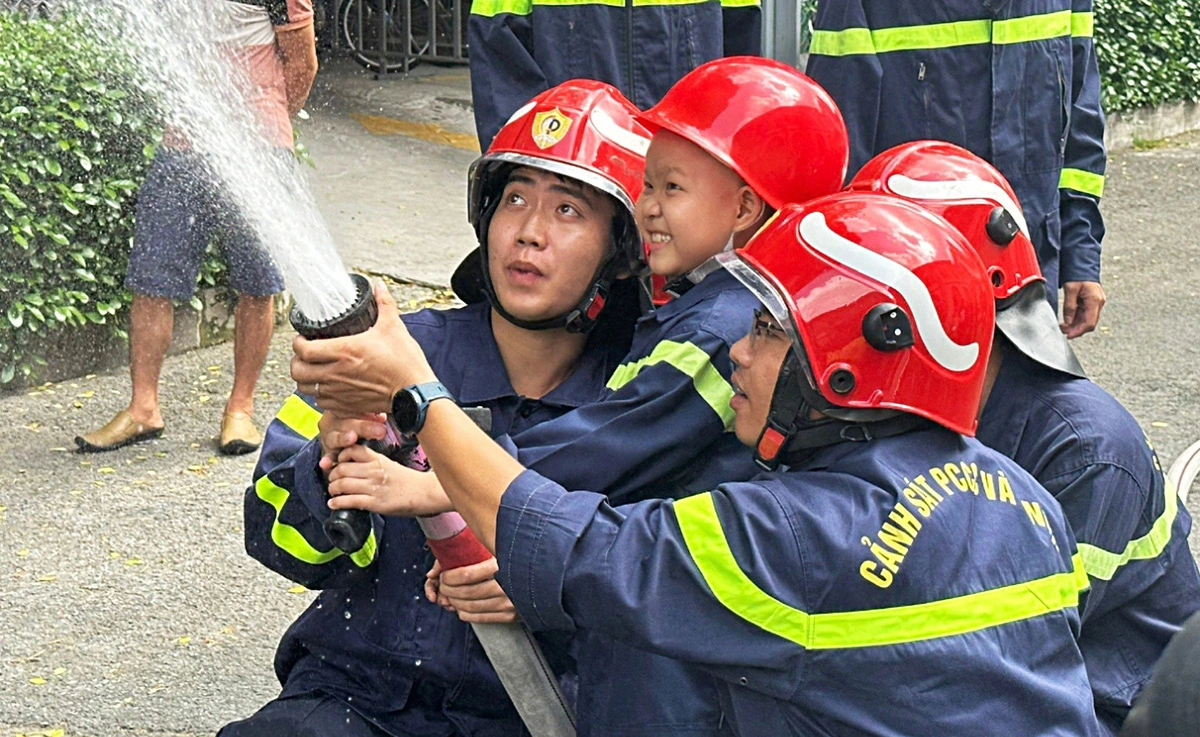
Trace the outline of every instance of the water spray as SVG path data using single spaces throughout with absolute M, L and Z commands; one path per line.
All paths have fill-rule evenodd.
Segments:
M 349 274 L 355 289 L 355 295 L 350 307 L 337 316 L 327 319 L 313 319 L 304 314 L 299 306 L 293 306 L 289 316 L 290 322 L 298 333 L 310 341 L 349 336 L 365 332 L 374 324 L 378 314 L 378 307 L 373 295 L 370 283 L 363 275 Z M 362 549 L 368 539 L 372 529 L 370 515 L 367 511 L 342 509 L 333 511 L 323 524 L 325 534 L 334 546 L 346 553 L 354 553 Z M 387 448 L 385 442 L 369 439 L 358 441 L 375 452 L 387 455 Z

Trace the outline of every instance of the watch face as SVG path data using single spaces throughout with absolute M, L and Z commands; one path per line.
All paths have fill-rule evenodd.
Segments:
M 406 389 L 400 391 L 393 397 L 392 408 L 393 421 L 398 429 L 403 433 L 411 433 L 415 428 L 419 418 L 419 409 L 417 401 L 410 390 Z

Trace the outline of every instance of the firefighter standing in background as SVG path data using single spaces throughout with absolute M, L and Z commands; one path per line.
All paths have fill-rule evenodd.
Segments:
M 900 143 L 935 138 L 959 144 L 995 165 L 1016 190 L 1049 288 L 1048 299 L 1056 306 L 1059 287 L 1063 290 L 1062 329 L 1071 339 L 1094 329 L 1106 297 L 1099 281 L 1103 224 L 1098 205 L 1104 186 L 1106 159 L 1099 76 L 1092 34 L 1092 0 L 951 0 L 935 3 L 897 3 L 868 0 L 821 0 L 817 10 L 807 72 L 831 93 L 845 117 L 851 141 L 851 176 L 873 156 Z
M 675 82 L 700 64 L 722 56 L 722 5 L 720 0 L 652 0 L 646 3 L 581 0 L 567 4 L 550 0 L 473 0 L 468 26 L 472 96 L 481 150 L 487 150 L 493 137 L 508 118 L 535 95 L 554 85 L 575 78 L 595 79 L 615 86 L 640 109 L 652 107 Z

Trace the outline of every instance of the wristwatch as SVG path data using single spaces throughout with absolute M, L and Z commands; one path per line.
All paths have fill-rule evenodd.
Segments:
M 392 399 L 391 412 L 393 424 L 402 434 L 413 435 L 420 431 L 424 425 L 429 404 L 436 399 L 449 399 L 454 402 L 454 397 L 439 380 L 407 387 L 397 392 Z

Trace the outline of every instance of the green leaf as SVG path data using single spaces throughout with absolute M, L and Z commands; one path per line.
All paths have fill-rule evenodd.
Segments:
M 50 159 L 46 159 L 45 164 L 46 170 L 51 174 L 55 176 L 60 176 L 63 170 L 60 164 L 56 161 Z

